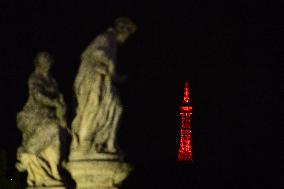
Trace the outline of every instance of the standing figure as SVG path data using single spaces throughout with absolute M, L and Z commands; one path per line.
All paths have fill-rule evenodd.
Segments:
M 77 100 L 77 104 L 76 116 L 72 124 L 73 139 L 73 150 L 82 151 L 86 153 L 116 153 L 115 140 L 115 135 L 118 122 L 122 112 L 122 106 L 118 95 L 115 88 L 112 84 L 112 80 L 115 76 L 115 67 L 116 53 L 118 45 L 123 44 L 130 35 L 135 32 L 136 27 L 132 21 L 127 18 L 121 17 L 115 20 L 114 26 L 108 29 L 103 33 L 97 36 L 86 49 L 81 56 L 81 62 L 78 73 L 75 80 L 74 89 Z
M 28 100 L 21 112 L 17 113 L 17 124 L 18 128 L 22 133 L 22 146 L 17 149 L 17 156 L 18 162 L 15 167 L 20 171 L 27 171 L 27 181 L 28 185 L 33 187 L 44 186 L 58 186 L 62 185 L 61 178 L 59 174 L 59 167 L 61 159 L 60 134 L 66 130 L 65 111 L 66 107 L 64 102 L 63 95 L 58 90 L 57 83 L 49 74 L 50 67 L 53 62 L 51 56 L 46 52 L 41 52 L 36 57 L 34 62 L 35 64 L 35 70 L 28 79 L 29 95 Z

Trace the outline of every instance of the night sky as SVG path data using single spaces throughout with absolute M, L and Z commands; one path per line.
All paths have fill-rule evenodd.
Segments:
M 33 59 L 38 51 L 49 51 L 55 60 L 51 73 L 56 79 L 68 105 L 68 119 L 70 123 L 73 118 L 76 101 L 72 89 L 73 82 L 80 62 L 80 55 L 93 38 L 112 25 L 114 19 L 119 16 L 129 16 L 137 25 L 139 30 L 118 50 L 117 65 L 117 72 L 128 77 L 124 83 L 116 84 L 119 90 L 124 109 L 118 136 L 118 141 L 126 156 L 126 160 L 134 165 L 135 169 L 125 182 L 121 188 L 151 189 L 168 188 L 279 188 L 284 187 L 283 178 L 278 173 L 280 161 L 278 153 L 279 142 L 278 131 L 279 122 L 280 88 L 281 70 L 277 63 L 284 60 L 283 53 L 283 25 L 280 21 L 280 10 L 268 2 L 250 1 L 238 1 L 234 3 L 230 1 L 190 1 L 186 4 L 173 1 L 150 3 L 116 3 L 109 1 L 99 2 L 63 3 L 47 1 L 5 1 L 0 3 L 1 32 L 0 30 L 1 102 L 1 120 L 0 149 L 6 151 L 8 159 L 8 178 L 13 177 L 16 149 L 21 143 L 21 135 L 16 126 L 16 113 L 20 111 L 28 97 L 27 80 L 33 69 Z M 184 80 L 189 80 L 193 108 L 192 123 L 193 165 L 176 163 L 179 138 L 179 106 L 182 100 Z

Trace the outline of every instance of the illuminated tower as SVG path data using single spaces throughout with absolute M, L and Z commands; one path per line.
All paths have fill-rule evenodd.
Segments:
M 192 154 L 191 139 L 190 120 L 192 108 L 189 97 L 189 86 L 188 82 L 185 82 L 184 90 L 183 99 L 182 103 L 180 107 L 181 126 L 180 133 L 180 140 L 178 156 L 178 161 L 192 161 Z

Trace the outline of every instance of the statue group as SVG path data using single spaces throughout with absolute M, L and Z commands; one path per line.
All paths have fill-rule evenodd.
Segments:
M 116 54 L 118 46 L 124 43 L 130 35 L 136 31 L 136 26 L 129 18 L 121 17 L 116 19 L 114 25 L 98 36 L 94 39 L 81 55 L 81 62 L 74 83 L 74 93 L 77 101 L 76 114 L 71 124 L 67 123 L 65 117 L 66 111 L 66 107 L 62 93 L 60 93 L 55 79 L 50 75 L 49 71 L 54 62 L 50 54 L 46 52 L 39 52 L 34 61 L 35 69 L 30 76 L 28 82 L 29 96 L 27 101 L 22 110 L 17 115 L 17 125 L 22 134 L 22 144 L 17 151 L 17 161 L 16 168 L 20 171 L 27 171 L 27 180 L 28 188 L 92 188 L 96 189 L 103 188 L 117 188 L 127 176 L 131 169 L 130 165 L 121 161 L 116 143 L 116 132 L 123 109 L 117 90 L 113 84 L 113 80 L 117 78 L 115 68 Z M 63 177 L 63 173 L 68 173 L 70 178 Z M 68 182 L 76 184 L 69 186 Z M 70 143 L 68 138 L 71 138 Z

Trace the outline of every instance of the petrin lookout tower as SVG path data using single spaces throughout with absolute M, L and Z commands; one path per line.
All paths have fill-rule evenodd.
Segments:
M 190 120 L 191 116 L 192 108 L 190 101 L 189 92 L 189 84 L 186 80 L 184 88 L 183 100 L 181 105 L 180 106 L 181 127 L 180 132 L 180 141 L 178 155 L 178 161 L 182 161 L 191 162 L 192 160 L 192 155 L 191 136 Z

